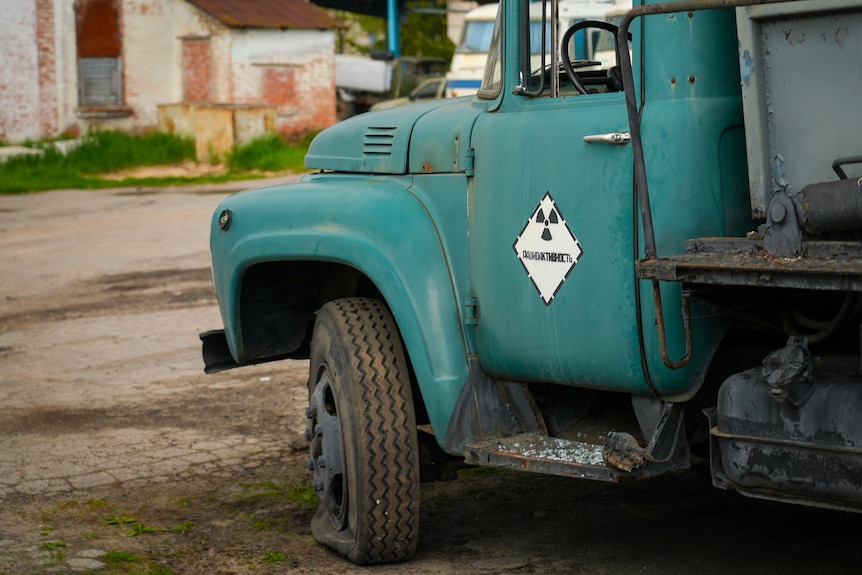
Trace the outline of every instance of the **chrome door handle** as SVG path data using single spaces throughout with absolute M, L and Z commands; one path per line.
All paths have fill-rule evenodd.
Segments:
M 627 132 L 612 132 L 612 133 L 589 135 L 583 137 L 583 140 L 588 143 L 605 143 L 617 145 L 623 145 L 628 144 L 631 140 L 631 135 Z

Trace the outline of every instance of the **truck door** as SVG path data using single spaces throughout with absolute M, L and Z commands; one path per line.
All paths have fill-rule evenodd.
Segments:
M 628 128 L 623 92 L 606 77 L 612 71 L 586 71 L 579 75 L 589 93 L 579 94 L 563 73 L 558 95 L 552 95 L 552 75 L 535 73 L 518 87 L 511 80 L 517 71 L 492 60 L 486 73 L 486 88 L 479 95 L 491 99 L 497 82 L 501 88 L 491 111 L 480 116 L 473 130 L 474 172 L 469 198 L 471 271 L 478 316 L 476 346 L 482 367 L 500 379 L 543 381 L 635 392 L 649 392 L 643 384 L 633 262 L 637 256 L 633 230 L 637 230 L 632 191 L 632 152 L 625 140 Z M 506 30 L 507 43 L 516 28 L 527 46 L 530 27 L 513 23 Z M 501 62 L 533 59 L 505 46 Z M 518 17 L 516 9 L 506 10 L 510 22 Z

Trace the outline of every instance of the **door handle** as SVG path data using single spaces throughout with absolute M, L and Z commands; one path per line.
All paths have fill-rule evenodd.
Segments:
M 605 143 L 617 145 L 623 145 L 628 144 L 631 140 L 631 135 L 627 132 L 612 132 L 612 133 L 589 135 L 583 137 L 583 140 L 588 143 Z

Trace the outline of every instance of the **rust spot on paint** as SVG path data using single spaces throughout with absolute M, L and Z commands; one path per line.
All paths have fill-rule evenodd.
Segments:
M 426 162 L 422 164 L 422 171 L 425 173 L 432 173 L 434 170 L 432 165 L 430 162 Z

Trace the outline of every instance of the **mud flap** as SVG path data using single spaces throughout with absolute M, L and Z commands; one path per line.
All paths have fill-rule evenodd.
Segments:
M 448 426 L 444 441 L 445 450 L 451 453 L 462 453 L 466 444 L 492 439 L 528 433 L 547 435 L 547 428 L 533 399 L 525 384 L 516 382 L 494 380 L 485 373 L 476 360 L 470 360 L 470 377 L 467 383 L 463 386 Z

